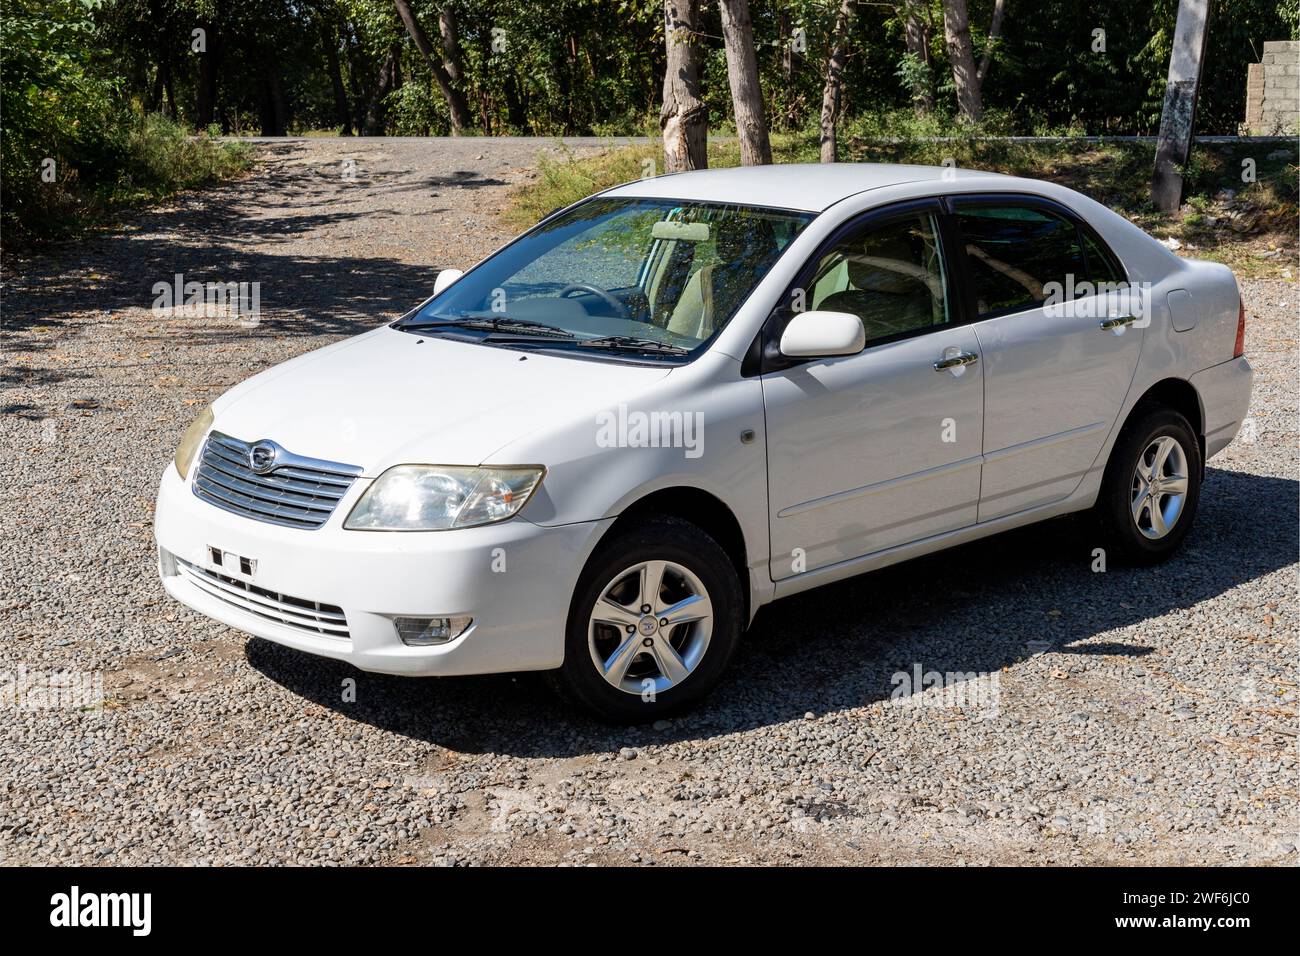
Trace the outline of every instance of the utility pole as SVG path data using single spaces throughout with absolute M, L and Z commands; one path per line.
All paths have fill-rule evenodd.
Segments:
M 1188 162 L 1192 140 L 1197 97 L 1208 33 L 1209 0 L 1179 0 L 1173 44 L 1157 145 L 1151 197 L 1158 209 L 1165 212 L 1176 212 L 1180 205 L 1183 181 L 1180 169 Z

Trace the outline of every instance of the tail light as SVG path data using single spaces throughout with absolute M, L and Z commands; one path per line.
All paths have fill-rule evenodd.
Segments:
M 1246 315 L 1243 301 L 1239 299 L 1239 312 L 1233 358 L 1242 357 L 1244 354 L 1244 347 L 1246 324 Z

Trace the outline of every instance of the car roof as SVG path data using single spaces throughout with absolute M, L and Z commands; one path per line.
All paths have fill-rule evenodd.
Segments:
M 671 199 L 773 207 L 814 212 L 819 212 L 852 195 L 877 188 L 920 182 L 989 180 L 991 186 L 1005 188 L 1009 183 L 1028 182 L 1000 174 L 950 167 L 895 164 L 835 163 L 831 164 L 784 164 L 699 170 L 638 180 L 610 189 L 605 196 Z

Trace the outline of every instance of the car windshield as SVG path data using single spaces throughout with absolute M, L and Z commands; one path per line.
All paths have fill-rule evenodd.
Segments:
M 594 198 L 548 221 L 471 271 L 398 325 L 423 334 L 442 330 L 489 343 L 589 353 L 634 352 L 654 360 L 672 361 L 702 348 L 728 321 L 812 215 L 775 209 L 671 200 Z

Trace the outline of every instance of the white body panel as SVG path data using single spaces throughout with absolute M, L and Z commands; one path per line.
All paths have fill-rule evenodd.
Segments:
M 984 385 L 982 363 L 940 372 L 933 364 L 952 351 L 978 352 L 975 334 L 966 325 L 880 346 L 850 357 L 812 362 L 762 376 L 769 442 L 768 460 L 772 521 L 771 577 L 776 581 L 793 576 L 800 563 L 809 571 L 975 523 L 979 498 Z
M 743 535 L 750 614 L 772 599 L 1029 522 L 1093 505 L 1110 448 L 1131 409 L 1152 386 L 1171 379 L 1195 388 L 1207 457 L 1228 445 L 1246 415 L 1252 376 L 1246 359 L 1232 357 L 1238 299 L 1232 274 L 1223 266 L 1179 259 L 1115 213 L 1064 187 L 988 174 L 921 167 L 836 165 L 707 171 L 632 183 L 605 194 L 752 203 L 816 212 L 700 358 L 671 369 L 535 354 L 411 335 L 386 327 L 301 357 L 250 379 L 214 402 L 215 429 L 245 441 L 272 439 L 294 453 L 358 466 L 363 473 L 322 528 L 287 529 L 220 510 L 200 500 L 170 464 L 161 482 L 155 526 L 165 586 L 172 596 L 241 630 L 369 670 L 413 674 L 458 674 L 550 668 L 562 662 L 566 616 L 581 567 L 622 512 L 653 492 L 684 487 L 706 492 L 733 516 Z M 1095 317 L 1036 326 L 1032 312 L 958 326 L 765 375 L 745 374 L 742 359 L 801 267 L 836 229 L 865 210 L 917 198 L 987 192 L 1025 193 L 1060 201 L 1089 223 L 1122 262 L 1131 280 L 1152 285 L 1150 323 L 1118 335 L 1098 330 Z M 452 531 L 392 533 L 344 530 L 344 518 L 374 478 L 393 465 L 544 464 L 546 478 L 520 514 L 502 523 Z M 310 635 L 213 599 L 177 571 L 176 558 L 213 571 L 210 547 L 257 560 L 249 577 L 224 564 L 220 573 L 267 590 L 343 608 L 351 638 Z M 612 446 L 598 438 L 601 417 L 656 410 L 700 416 L 699 449 Z M 409 648 L 399 641 L 390 618 L 400 615 L 472 615 L 471 630 L 445 646 Z M 961 376 L 931 368 L 950 345 L 980 354 Z M 946 418 L 955 418 L 955 442 L 937 441 Z M 791 564 L 795 547 L 807 554 L 800 570 Z M 506 555 L 507 572 L 493 570 L 497 552 Z
M 1103 330 L 1094 311 L 1081 302 L 1083 315 L 1046 317 L 1041 308 L 973 323 L 984 360 L 985 407 L 984 428 L 984 463 L 978 520 L 985 521 L 1063 499 L 1073 492 L 1093 466 L 1127 394 L 1141 350 L 1144 328 L 1131 327 Z

